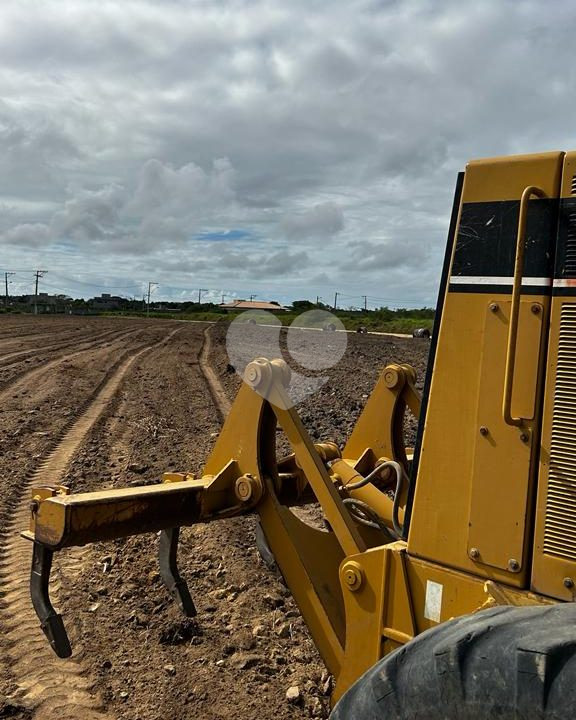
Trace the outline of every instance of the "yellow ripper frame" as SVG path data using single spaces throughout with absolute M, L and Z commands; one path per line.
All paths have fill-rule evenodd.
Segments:
M 243 384 L 200 478 L 188 473 L 166 473 L 160 485 L 72 494 L 63 486 L 33 489 L 30 529 L 22 535 L 34 542 L 31 588 L 33 602 L 52 647 L 62 658 L 72 654 L 62 620 L 49 601 L 49 578 L 53 552 L 72 546 L 160 530 L 159 558 L 162 577 L 186 614 L 194 616 L 196 609 L 184 580 L 180 577 L 176 563 L 179 527 L 257 512 L 266 541 L 308 625 L 326 665 L 336 678 L 338 696 L 367 664 L 381 656 L 380 642 L 368 661 L 356 656 L 355 642 L 348 631 L 352 607 L 348 596 L 365 584 L 365 570 L 349 558 L 390 543 L 397 537 L 393 530 L 395 503 L 375 483 L 386 473 L 382 463 L 395 460 L 407 474 L 408 462 L 403 440 L 403 423 L 406 406 L 418 417 L 420 406 L 413 369 L 404 365 L 386 366 L 342 454 L 334 443 L 313 444 L 287 394 L 290 370 L 282 360 L 257 359 L 248 365 Z M 318 501 L 324 516 L 324 530 L 307 524 L 288 508 Z M 283 429 L 294 453 L 276 460 L 276 427 Z M 396 502 L 398 518 L 402 518 L 407 496 L 407 483 L 403 483 Z M 371 511 L 368 520 L 357 510 L 367 505 Z M 399 630 L 396 640 L 410 637 Z M 351 500 L 358 504 L 352 508 L 344 501 Z M 372 472 L 373 482 L 363 482 Z

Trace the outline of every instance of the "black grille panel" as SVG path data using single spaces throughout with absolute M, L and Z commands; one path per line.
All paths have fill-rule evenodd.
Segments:
M 544 541 L 544 552 L 576 562 L 576 304 L 564 303 L 561 312 L 557 372 L 555 386 L 546 511 Z

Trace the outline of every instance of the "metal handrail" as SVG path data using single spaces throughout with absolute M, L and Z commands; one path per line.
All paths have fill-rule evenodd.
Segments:
M 516 250 L 513 287 L 509 326 L 506 360 L 505 378 L 502 411 L 504 422 L 509 425 L 519 427 L 523 426 L 524 418 L 512 416 L 511 410 L 513 383 L 515 368 L 520 302 L 526 239 L 527 212 L 530 198 L 534 195 L 540 198 L 546 198 L 546 193 L 538 186 L 528 186 L 523 191 L 520 202 L 518 227 L 516 243 Z

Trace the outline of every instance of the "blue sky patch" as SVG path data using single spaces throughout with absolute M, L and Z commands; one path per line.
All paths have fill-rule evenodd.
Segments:
M 203 232 L 195 235 L 194 239 L 212 242 L 225 241 L 235 241 L 250 240 L 254 238 L 253 234 L 250 231 L 239 229 L 209 232 Z

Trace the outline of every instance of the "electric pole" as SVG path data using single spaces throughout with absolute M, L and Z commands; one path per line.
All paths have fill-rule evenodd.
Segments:
M 250 301 L 251 303 L 256 296 L 257 298 L 257 295 L 255 294 L 251 294 L 250 297 Z
M 318 308 L 320 304 L 320 300 L 323 298 L 320 296 L 316 296 L 316 305 Z
M 147 317 L 149 317 L 150 305 L 150 299 L 152 286 L 158 287 L 158 283 L 156 282 L 148 282 L 147 304 Z
M 339 293 L 337 292 L 335 292 L 334 300 L 334 304 L 333 309 L 336 310 L 337 308 L 337 301 Z
M 35 273 L 35 285 L 34 308 L 34 314 L 37 315 L 38 313 L 37 303 L 38 293 L 38 286 L 39 278 L 41 278 L 49 271 L 43 270 L 36 270 Z
M 368 296 L 364 295 L 362 297 L 364 300 L 364 310 L 367 311 L 367 297 Z
M 224 292 L 223 294 L 222 292 L 221 299 L 221 304 L 224 304 L 225 296 Z
M 209 290 L 200 288 L 198 291 L 198 303 L 200 306 L 201 302 L 201 297 L 203 292 L 207 292 Z
M 8 286 L 9 284 L 8 277 L 13 275 L 16 273 L 12 272 L 5 272 L 5 304 L 6 308 L 8 307 L 9 303 L 9 291 Z

